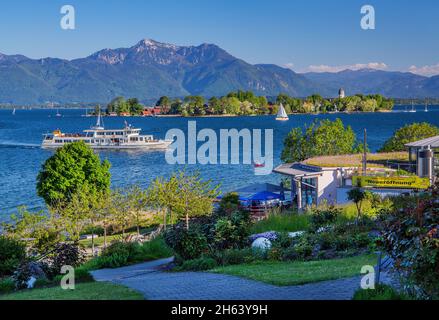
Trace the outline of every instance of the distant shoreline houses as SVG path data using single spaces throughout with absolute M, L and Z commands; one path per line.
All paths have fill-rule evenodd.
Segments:
M 141 112 L 140 116 L 144 116 L 146 117 L 150 116 L 151 117 L 155 116 L 162 115 L 163 111 L 161 106 L 156 106 L 154 107 L 144 107 L 143 111 Z M 111 117 L 111 116 L 115 117 L 118 116 L 127 117 L 134 116 L 129 112 L 122 112 L 118 114 L 117 112 L 111 112 L 106 115 Z

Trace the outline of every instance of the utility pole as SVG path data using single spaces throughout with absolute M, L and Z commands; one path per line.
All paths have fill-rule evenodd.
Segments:
M 365 127 L 364 131 L 364 135 L 363 156 L 363 175 L 366 175 L 367 173 L 367 130 Z

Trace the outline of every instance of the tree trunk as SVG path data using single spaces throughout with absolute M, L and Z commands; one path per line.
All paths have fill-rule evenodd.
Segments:
M 92 255 L 94 258 L 95 254 L 95 250 L 94 237 L 94 232 L 92 232 L 92 240 L 91 238 L 92 246 Z
M 189 215 L 190 214 L 186 213 L 186 230 L 189 230 Z
M 167 222 L 166 215 L 167 217 L 167 210 L 166 208 L 163 212 L 163 222 L 164 230 L 166 230 Z
M 357 209 L 357 215 L 356 224 L 358 225 L 360 221 L 361 213 L 361 205 L 357 203 L 356 205 Z
M 104 248 L 108 247 L 107 246 L 107 227 L 105 223 L 104 225 Z

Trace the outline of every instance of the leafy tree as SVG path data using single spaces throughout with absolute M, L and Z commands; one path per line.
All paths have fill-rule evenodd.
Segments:
M 120 227 L 122 232 L 122 236 L 125 237 L 125 231 L 131 223 L 132 214 L 130 211 L 130 206 L 129 199 L 126 192 L 122 189 L 119 189 L 112 191 L 111 196 L 110 210 L 110 214 L 115 224 Z
M 321 121 L 319 125 L 314 128 L 312 141 L 316 155 L 320 156 L 323 155 L 336 155 L 353 153 L 353 149 L 356 143 L 356 136 L 350 126 L 346 127 L 340 119 L 336 119 L 335 121 L 325 120 Z
M 363 100 L 360 103 L 360 111 L 367 112 L 373 112 L 377 110 L 378 108 L 377 101 L 374 99 L 371 98 Z
M 185 216 L 186 228 L 189 229 L 189 218 L 194 217 L 211 214 L 213 210 L 213 201 L 218 194 L 218 186 L 212 187 L 211 185 L 211 181 L 203 181 L 198 172 L 192 175 L 188 175 L 183 171 L 177 175 L 179 193 L 182 201 L 177 212 L 180 216 Z
M 168 113 L 171 107 L 171 101 L 168 96 L 163 96 L 161 97 L 160 97 L 156 104 L 156 106 L 161 107 L 163 112 L 164 113 Z
M 65 204 L 68 203 L 81 186 L 87 185 L 90 193 L 95 193 L 108 191 L 110 184 L 110 171 L 109 173 L 110 163 L 106 160 L 102 162 L 96 153 L 82 141 L 67 144 L 61 148 L 57 150 L 55 154 L 45 161 L 37 177 L 37 194 L 42 197 L 49 206 L 53 206 L 61 203 Z
M 362 213 L 362 204 L 364 200 L 368 198 L 368 196 L 366 192 L 359 188 L 352 188 L 348 193 L 348 200 L 353 201 L 356 207 L 357 211 L 357 223 L 358 223 L 361 217 Z
M 50 207 L 59 203 L 65 203 L 70 201 L 74 193 L 82 186 L 87 185 L 91 193 L 102 192 L 107 191 L 110 186 L 110 163 L 106 160 L 102 162 L 96 154 L 84 142 L 80 141 L 67 144 L 55 152 L 43 165 L 37 177 L 37 192 Z
M 183 109 L 183 105 L 181 100 L 180 99 L 176 99 L 171 103 L 170 112 L 172 114 L 182 114 Z
M 332 155 L 351 154 L 355 151 L 356 141 L 356 137 L 350 126 L 346 127 L 340 119 L 336 119 L 335 121 L 323 120 L 319 122 L 315 122 L 303 132 L 301 128 L 295 128 L 289 133 L 284 142 L 284 147 L 281 158 L 284 162 L 295 162 L 304 160 L 315 156 Z
M 301 111 L 304 113 L 310 113 L 314 112 L 315 108 L 314 103 L 311 101 L 305 101 L 302 105 Z
M 232 114 L 239 115 L 241 111 L 241 103 L 238 98 L 234 97 L 228 97 L 226 101 L 226 113 L 228 114 Z
M 143 111 L 143 107 L 139 102 L 137 98 L 131 98 L 126 101 L 126 102 L 128 106 L 130 114 L 134 115 L 138 115 L 139 114 Z
M 13 274 L 16 269 L 26 258 L 26 246 L 21 242 L 17 240 L 8 238 L 4 236 L 0 235 L 0 279 L 5 276 L 9 276 Z
M 112 193 L 110 192 L 104 192 L 96 199 L 95 208 L 95 212 L 97 220 L 101 223 L 103 228 L 104 234 L 103 233 L 104 239 L 104 248 L 108 247 L 107 246 L 107 237 L 108 229 L 113 217 L 112 216 Z
M 49 248 L 53 247 L 54 244 L 59 242 L 62 238 L 58 228 L 56 227 L 56 223 L 51 223 L 54 221 L 44 211 L 34 212 L 30 212 L 24 207 L 20 207 L 17 214 L 11 215 L 11 221 L 2 223 L 2 227 L 6 235 L 17 240 L 24 239 L 33 239 L 28 246 L 32 253 L 42 253 L 47 252 Z
M 156 179 L 148 191 L 149 198 L 151 203 L 166 209 L 176 214 L 177 219 L 185 219 L 186 223 L 186 229 L 189 229 L 189 219 L 193 217 L 197 217 L 211 214 L 213 210 L 213 200 L 218 194 L 218 186 L 211 187 L 211 181 L 203 181 L 198 173 L 189 176 L 185 171 L 181 171 L 172 175 L 169 180 L 160 179 Z
M 125 101 L 124 97 L 117 97 L 111 101 L 107 106 L 107 113 L 113 112 L 117 112 L 118 114 L 126 112 L 130 112 L 130 107 L 126 100 Z
M 127 198 L 129 206 L 129 211 L 133 214 L 133 219 L 137 229 L 137 235 L 140 235 L 140 228 L 142 221 L 142 216 L 147 206 L 147 195 L 145 191 L 141 189 L 138 185 L 134 185 L 129 188 L 127 192 Z
M 379 151 L 381 152 L 404 151 L 405 149 L 405 144 L 420 140 L 439 135 L 439 128 L 431 124 L 425 122 L 423 123 L 414 123 L 403 127 L 397 130 L 390 139 L 387 140 Z
M 155 179 L 150 186 L 147 191 L 148 203 L 155 208 L 163 211 L 163 225 L 166 230 L 168 219 L 168 215 L 169 217 L 170 223 L 174 223 L 174 217 L 173 213 L 177 211 L 180 196 L 178 193 L 178 183 L 176 175 L 172 175 L 169 180 L 166 180 L 161 177 Z
M 67 203 L 59 202 L 56 206 L 52 206 L 50 209 L 53 215 L 57 215 L 62 222 L 63 228 L 69 235 L 71 240 L 75 242 L 79 241 L 81 232 L 90 220 L 94 221 L 96 217 L 96 213 L 95 208 L 97 193 L 91 192 L 91 189 L 87 183 L 85 183 L 77 188 L 71 195 Z M 94 248 L 94 240 L 92 237 L 92 244 Z
M 198 115 L 203 114 L 204 106 L 204 101 L 205 103 L 204 97 L 200 96 L 187 96 L 184 100 L 187 105 L 187 111 L 189 115 Z
M 282 161 L 286 162 L 290 162 L 290 163 L 298 161 L 302 161 L 306 159 L 310 156 L 311 151 L 306 148 L 310 145 L 305 141 L 305 137 L 301 128 L 293 128 L 288 134 L 284 142 L 284 148 L 282 152 L 281 157 Z

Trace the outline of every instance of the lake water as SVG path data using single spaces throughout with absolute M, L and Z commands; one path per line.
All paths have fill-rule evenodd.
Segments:
M 52 155 L 54 151 L 44 150 L 39 147 L 43 134 L 60 128 L 63 132 L 80 132 L 94 124 L 96 118 L 83 116 L 85 110 L 61 110 L 62 117 L 55 117 L 56 110 L 34 110 L 17 110 L 15 116 L 8 110 L 0 110 L 0 221 L 5 219 L 21 205 L 26 205 L 30 209 L 43 208 L 43 202 L 36 194 L 35 186 L 37 174 L 45 160 Z M 439 106 L 430 107 L 430 112 L 424 112 L 423 106 L 419 106 L 417 114 L 404 112 L 405 107 L 398 107 L 391 113 L 308 115 L 294 115 L 286 122 L 275 121 L 273 116 L 250 117 L 214 118 L 143 118 L 139 117 L 125 118 L 114 117 L 104 119 L 106 128 L 121 128 L 125 119 L 134 126 L 142 129 L 143 134 L 150 134 L 163 139 L 168 129 L 179 128 L 186 132 L 188 121 L 197 120 L 197 129 L 210 128 L 218 132 L 222 129 L 274 129 L 274 157 L 275 165 L 280 163 L 280 155 L 285 137 L 292 128 L 309 124 L 316 119 L 330 119 L 341 118 L 345 124 L 351 125 L 358 137 L 362 137 L 364 127 L 368 129 L 368 142 L 371 149 L 375 152 L 395 130 L 406 124 L 425 121 L 439 126 Z M 147 187 L 151 180 L 159 176 L 168 176 L 174 171 L 185 168 L 184 166 L 167 164 L 163 152 L 104 151 L 99 153 L 102 159 L 108 159 L 111 163 L 112 187 L 120 187 L 136 184 Z M 188 170 L 198 169 L 203 177 L 221 184 L 221 191 L 230 191 L 257 182 L 276 182 L 280 180 L 279 175 L 255 176 L 253 165 L 187 165 Z

